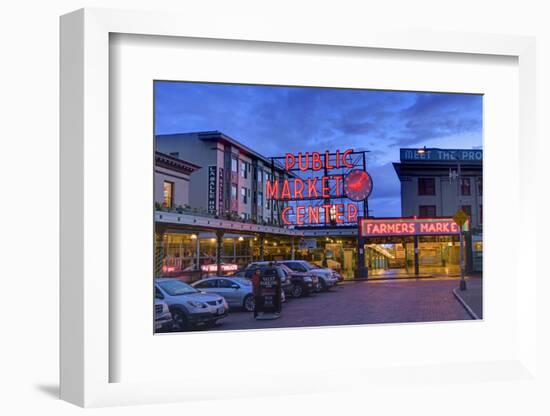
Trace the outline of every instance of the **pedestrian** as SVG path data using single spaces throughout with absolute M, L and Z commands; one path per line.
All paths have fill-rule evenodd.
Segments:
M 252 280 L 252 284 L 254 300 L 254 318 L 256 318 L 257 317 L 260 304 L 261 300 L 260 289 L 260 273 L 259 269 L 256 269 L 253 274 L 251 280 Z

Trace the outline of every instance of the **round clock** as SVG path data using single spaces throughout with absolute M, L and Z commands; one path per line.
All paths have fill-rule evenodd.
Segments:
M 347 174 L 344 179 L 344 187 L 346 196 L 350 199 L 354 201 L 361 201 L 366 199 L 370 194 L 372 190 L 372 180 L 370 176 L 367 172 L 358 169 L 354 169 Z

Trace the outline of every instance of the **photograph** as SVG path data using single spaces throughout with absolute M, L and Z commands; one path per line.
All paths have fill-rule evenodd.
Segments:
M 219 83 L 155 80 L 154 87 L 154 268 L 152 278 L 155 290 L 155 333 L 202 331 L 256 330 L 280 328 L 451 321 L 483 319 L 482 261 L 483 257 L 483 94 Z

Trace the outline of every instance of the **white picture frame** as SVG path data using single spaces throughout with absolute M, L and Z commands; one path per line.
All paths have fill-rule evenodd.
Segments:
M 448 376 L 471 382 L 479 382 L 471 373 L 483 372 L 485 379 L 525 380 L 536 376 L 536 307 L 535 298 L 537 273 L 535 262 L 528 262 L 527 242 L 536 240 L 536 217 L 527 211 L 529 202 L 536 192 L 529 178 L 533 176 L 536 147 L 535 124 L 535 43 L 534 38 L 504 35 L 383 31 L 375 29 L 352 29 L 332 33 L 312 24 L 308 31 L 292 26 L 282 29 L 277 23 L 235 27 L 229 22 L 206 25 L 177 14 L 97 9 L 83 9 L 61 17 L 61 298 L 61 337 L 60 342 L 61 376 L 61 398 L 81 406 L 95 406 L 182 401 L 202 398 L 251 396 L 255 394 L 271 395 L 270 388 L 277 383 L 286 386 L 275 393 L 307 393 L 346 388 L 358 380 L 387 383 L 396 377 L 407 383 L 425 383 Z M 419 362 L 416 368 L 369 367 L 368 375 L 361 368 L 330 368 L 330 375 L 336 380 L 349 380 L 326 387 L 320 380 L 319 373 L 305 372 L 293 381 L 283 380 L 282 375 L 265 370 L 270 379 L 263 384 L 249 383 L 247 391 L 206 389 L 209 381 L 199 377 L 183 377 L 179 383 L 158 381 L 112 382 L 111 366 L 119 358 L 112 348 L 111 310 L 117 309 L 110 294 L 113 290 L 109 278 L 113 265 L 110 256 L 110 228 L 113 224 L 110 188 L 110 174 L 114 169 L 110 155 L 110 34 L 216 39 L 308 45 L 330 45 L 335 48 L 368 48 L 388 50 L 423 51 L 444 54 L 495 55 L 513 57 L 518 59 L 519 106 L 518 163 L 517 202 L 520 212 L 516 266 L 522 261 L 523 275 L 517 295 L 514 316 L 521 324 L 517 329 L 517 347 L 508 358 L 495 361 L 441 362 L 437 365 Z M 509 273 L 517 276 L 518 270 L 511 268 Z M 305 330 L 294 330 L 297 335 Z

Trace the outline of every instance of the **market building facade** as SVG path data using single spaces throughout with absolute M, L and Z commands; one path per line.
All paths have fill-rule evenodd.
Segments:
M 155 255 L 156 275 L 175 276 L 191 281 L 197 280 L 206 274 L 224 274 L 245 266 L 252 261 L 300 259 L 335 269 L 348 279 L 378 276 L 418 275 L 440 273 L 450 275 L 458 272 L 458 233 L 450 218 L 460 206 L 470 217 L 467 242 L 468 270 L 481 269 L 482 179 L 481 151 L 451 150 L 452 154 L 422 156 L 423 152 L 416 149 L 401 149 L 400 162 L 393 165 L 401 184 L 402 217 L 387 219 L 368 217 L 368 199 L 374 183 L 367 170 L 366 152 L 349 149 L 265 156 L 221 132 L 212 131 L 156 136 L 155 203 Z M 404 233 L 400 226 L 416 223 L 415 232 Z M 477 261 L 472 249 L 477 243 L 479 255 Z M 456 186 L 457 170 L 460 170 L 460 187 Z M 457 169 L 454 157 L 459 157 L 461 167 Z

